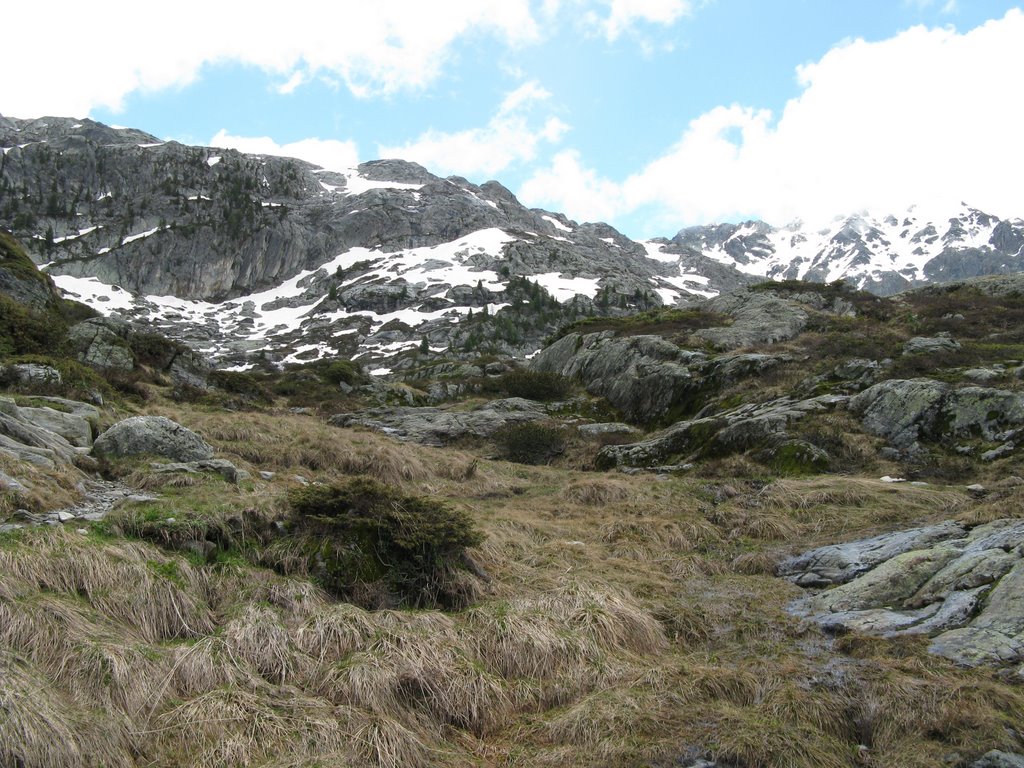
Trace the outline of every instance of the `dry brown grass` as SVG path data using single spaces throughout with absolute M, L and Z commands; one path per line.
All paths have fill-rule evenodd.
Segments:
M 799 539 L 804 547 L 813 542 L 833 542 L 854 535 L 863 536 L 924 522 L 952 518 L 969 506 L 969 499 L 960 488 L 906 483 L 886 483 L 879 480 L 864 478 L 822 476 L 809 478 L 775 480 L 754 494 L 730 500 L 719 514 L 725 519 L 738 521 L 736 533 L 762 539 L 788 541 Z
M 0 520 L 4 520 L 17 509 L 22 508 L 34 512 L 71 506 L 82 498 L 78 485 L 83 480 L 83 474 L 74 468 L 61 464 L 51 468 L 42 467 L 19 461 L 5 454 L 0 453 L 0 471 L 18 480 L 24 488 L 19 491 L 0 484 Z
M 213 631 L 213 617 L 204 599 L 208 589 L 208 575 L 178 558 L 170 558 L 152 547 L 137 542 L 99 543 L 63 528 L 52 532 L 33 532 L 27 537 L 31 545 L 12 548 L 0 548 L 0 573 L 9 574 L 40 589 L 68 596 L 84 598 L 93 609 L 112 620 L 123 623 L 148 642 L 198 636 Z
M 564 489 L 561 493 L 562 498 L 570 502 L 587 506 L 604 506 L 610 504 L 621 504 L 636 498 L 638 494 L 634 483 L 629 482 L 622 478 L 599 477 L 572 481 Z
M 0 711 L 0 766 L 22 755 L 26 766 L 85 766 L 102 760 L 110 765 L 393 766 L 549 765 L 600 766 L 670 765 L 688 745 L 737 766 L 855 766 L 858 745 L 866 739 L 872 765 L 934 765 L 955 751 L 969 762 L 991 747 L 1015 748 L 1005 728 L 1024 720 L 1024 693 L 982 671 L 955 670 L 914 643 L 843 638 L 831 644 L 785 611 L 798 589 L 770 575 L 779 557 L 811 546 L 956 515 L 987 519 L 1011 508 L 1022 493 L 1011 486 L 978 503 L 955 489 L 833 477 L 777 480 L 764 487 L 723 479 L 623 477 L 488 461 L 461 450 L 433 450 L 322 424 L 306 416 L 178 411 L 167 405 L 165 413 L 198 430 L 231 459 L 254 469 L 277 469 L 279 477 L 238 488 L 212 478 L 152 484 L 164 499 L 152 506 L 181 520 L 208 515 L 213 526 L 249 507 L 264 521 L 273 519 L 294 473 L 327 483 L 355 470 L 415 492 L 439 496 L 472 515 L 488 536 L 472 554 L 492 580 L 465 611 L 369 611 L 336 602 L 300 574 L 285 577 L 229 554 L 207 565 L 135 540 L 54 530 L 29 531 L 0 541 L 0 700 L 16 704 Z
M 53 686 L 47 678 L 31 665 L 5 649 L 0 648 L 0 766 L 56 766 L 74 768 L 104 765 L 114 768 L 129 768 L 136 765 L 130 739 L 123 722 L 94 710 L 90 711 L 78 706 L 72 698 Z

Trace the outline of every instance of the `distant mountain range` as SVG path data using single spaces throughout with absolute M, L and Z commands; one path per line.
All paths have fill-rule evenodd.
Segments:
M 476 185 L 460 177 L 438 178 L 414 163 L 385 159 L 346 170 L 326 170 L 300 160 L 164 142 L 144 132 L 65 118 L 0 119 L 0 224 L 14 232 L 65 291 L 105 312 L 155 326 L 207 353 L 224 366 L 245 367 L 264 362 L 278 364 L 338 356 L 355 357 L 380 372 L 414 366 L 424 353 L 457 357 L 533 353 L 556 327 L 577 317 L 688 304 L 762 279 L 848 280 L 883 295 L 926 282 L 1024 270 L 1024 221 L 1002 220 L 965 206 L 942 220 L 918 216 L 850 217 L 813 231 L 798 225 L 776 229 L 760 221 L 687 228 L 671 238 L 636 243 L 606 224 L 579 224 L 558 213 L 526 208 L 497 181 Z

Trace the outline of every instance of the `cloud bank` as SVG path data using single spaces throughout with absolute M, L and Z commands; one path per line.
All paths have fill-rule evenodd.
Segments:
M 560 210 L 577 219 L 618 219 L 645 210 L 650 231 L 670 232 L 683 225 L 755 216 L 780 225 L 799 217 L 812 221 L 867 208 L 900 210 L 910 204 L 943 206 L 963 200 L 998 215 L 1024 214 L 1024 154 L 1019 151 L 1020 126 L 1024 121 L 1024 103 L 1015 92 L 1019 73 L 1024 71 L 1024 12 L 1017 10 L 962 34 L 951 28 L 931 29 L 915 27 L 882 42 L 849 41 L 832 49 L 819 61 L 798 68 L 796 75 L 803 92 L 788 102 L 777 120 L 770 111 L 742 105 L 719 106 L 692 120 L 674 145 L 639 171 L 621 180 L 602 179 L 574 149 L 564 149 L 520 187 L 522 200 Z
M 529 0 L 376 0 L 372 2 L 319 2 L 315 0 L 292 0 L 285 5 L 267 0 L 252 0 L 244 5 L 196 0 L 179 0 L 160 14 L 125 0 L 110 0 L 87 7 L 70 0 L 54 0 L 45 4 L 45 18 L 37 3 L 15 3 L 4 9 L 5 55 L 9 61 L 32 62 L 0 83 L 0 110 L 11 116 L 34 117 L 45 115 L 87 116 L 95 108 L 121 109 L 128 95 L 185 87 L 200 77 L 203 67 L 233 63 L 260 68 L 278 81 L 277 92 L 289 93 L 316 78 L 327 79 L 361 97 L 387 95 L 402 90 L 426 88 L 440 77 L 457 41 L 484 37 L 509 50 L 541 41 L 543 23 L 557 23 L 560 3 L 548 0 L 535 9 Z M 560 12 L 593 14 L 612 40 L 634 23 L 672 24 L 689 4 L 680 0 L 577 0 Z

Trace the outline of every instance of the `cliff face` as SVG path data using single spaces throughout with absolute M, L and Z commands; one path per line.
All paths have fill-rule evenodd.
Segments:
M 4 147 L 0 168 L 0 220 L 28 241 L 36 259 L 51 263 L 50 272 L 94 278 L 136 293 L 212 301 L 238 297 L 279 284 L 303 270 L 316 268 L 337 254 L 358 247 L 388 252 L 439 245 L 488 228 L 500 228 L 523 237 L 509 258 L 511 274 L 562 269 L 616 277 L 628 293 L 660 274 L 673 275 L 661 263 L 645 259 L 645 249 L 604 224 L 574 228 L 562 217 L 525 208 L 496 181 L 477 186 L 459 177 L 440 179 L 416 164 L 392 160 L 370 162 L 347 172 L 330 172 L 299 160 L 163 142 L 142 132 L 63 118 L 46 118 L 30 121 L 0 119 L 0 146 Z
M 395 160 L 367 162 L 354 169 L 331 171 L 298 160 L 162 142 L 142 132 L 61 118 L 26 121 L 0 118 L 0 223 L 10 227 L 63 289 L 105 313 L 150 323 L 222 360 L 240 364 L 255 352 L 277 361 L 360 354 L 383 359 L 414 346 L 449 352 L 529 353 L 560 323 L 577 315 L 643 309 L 716 293 L 718 281 L 729 287 L 751 279 L 716 263 L 714 282 L 701 274 L 692 254 L 673 253 L 663 244 L 637 244 L 605 224 L 577 224 L 558 214 L 523 207 L 511 192 L 493 180 L 478 186 L 460 177 L 438 178 L 416 164 Z M 461 322 L 476 314 L 476 326 Z

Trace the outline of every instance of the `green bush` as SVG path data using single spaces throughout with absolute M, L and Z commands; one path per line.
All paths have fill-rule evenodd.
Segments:
M 354 385 L 360 383 L 363 379 L 363 373 L 359 364 L 347 359 L 340 359 L 332 362 L 328 365 L 321 375 L 329 382 L 337 385 L 342 383 L 350 385 Z
M 394 600 L 418 606 L 462 607 L 458 589 L 453 588 L 449 576 L 453 569 L 458 570 L 466 548 L 481 543 L 482 535 L 466 513 L 448 507 L 439 500 L 405 495 L 372 479 L 359 477 L 343 483 L 305 486 L 290 493 L 288 499 L 291 511 L 288 528 L 297 541 L 308 571 L 329 591 L 338 596 L 380 607 Z
M 182 343 L 172 340 L 159 333 L 137 333 L 129 336 L 129 345 L 137 361 L 141 364 L 163 370 L 169 367 L 179 353 L 188 349 Z
M 561 432 L 557 429 L 533 422 L 506 425 L 495 432 L 492 437 L 502 456 L 511 461 L 526 464 L 545 464 L 564 451 L 564 439 Z
M 255 401 L 269 402 L 273 401 L 273 396 L 261 380 L 252 374 L 243 372 L 216 370 L 209 374 L 208 381 L 211 385 L 225 392 Z
M 67 327 L 49 312 L 37 312 L 5 295 L 0 295 L 0 355 L 14 355 L 33 354 L 50 352 L 59 347 L 65 338 Z
M 500 386 L 510 397 L 520 397 L 533 400 L 546 401 L 565 399 L 570 392 L 571 384 L 570 380 L 558 373 L 527 370 L 514 370 L 503 375 L 500 380 Z

